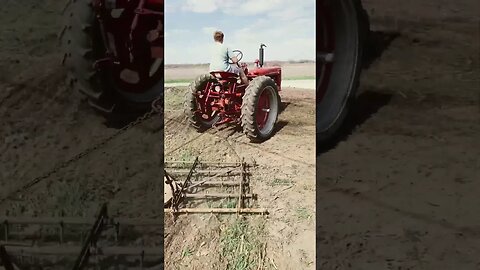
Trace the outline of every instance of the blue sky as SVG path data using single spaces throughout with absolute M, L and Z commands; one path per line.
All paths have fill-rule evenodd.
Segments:
M 222 30 L 225 35 L 225 43 L 236 49 L 241 50 L 244 54 L 243 61 L 251 62 L 258 58 L 258 48 L 261 43 L 266 44 L 265 53 L 266 60 L 315 60 L 315 0 L 245 0 L 241 1 L 235 0 L 167 0 L 165 8 L 165 64 L 185 64 L 208 63 L 210 59 L 209 49 L 213 42 L 212 34 L 216 30 Z

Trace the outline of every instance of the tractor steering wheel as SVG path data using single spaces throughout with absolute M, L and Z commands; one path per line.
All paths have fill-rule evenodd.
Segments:
M 243 57 L 243 53 L 239 50 L 233 50 L 233 56 L 237 58 L 238 62 L 240 62 L 240 61 Z M 234 64 L 230 58 L 229 60 L 229 64 Z

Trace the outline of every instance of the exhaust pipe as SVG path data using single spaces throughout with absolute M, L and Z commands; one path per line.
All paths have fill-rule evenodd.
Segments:
M 259 66 L 262 67 L 263 67 L 264 63 L 264 48 L 262 47 L 267 47 L 266 45 L 262 43 L 260 46 L 259 53 Z

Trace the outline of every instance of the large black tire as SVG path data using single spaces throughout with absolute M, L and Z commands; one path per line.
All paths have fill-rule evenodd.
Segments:
M 64 52 L 63 64 L 66 68 L 68 73 L 67 78 L 67 85 L 85 95 L 88 99 L 91 106 L 104 112 L 108 111 L 109 107 L 115 106 L 122 108 L 119 110 L 148 110 L 151 106 L 152 101 L 163 94 L 163 77 L 149 89 L 137 94 L 124 91 L 113 83 L 113 77 L 107 70 L 101 71 L 96 70 L 93 65 L 96 60 L 105 57 L 105 49 L 97 20 L 93 9 L 92 0 L 71 0 L 64 13 L 65 27 L 61 41 Z
M 346 118 L 355 99 L 362 67 L 363 48 L 369 29 L 368 15 L 362 7 L 360 0 L 338 0 L 325 3 L 330 6 L 332 12 L 333 24 L 335 38 L 334 59 L 332 71 L 327 89 L 322 99 L 317 105 L 316 127 L 317 131 L 317 145 L 326 145 L 334 141 Z
M 196 78 L 189 86 L 185 96 L 184 103 L 184 113 L 190 125 L 196 129 L 197 131 L 202 132 L 212 127 L 219 119 L 219 115 L 215 115 L 211 120 L 206 121 L 200 116 L 196 113 L 198 109 L 197 100 L 197 93 L 204 90 L 208 82 L 214 79 L 211 75 L 205 74 Z
M 246 89 L 243 98 L 241 109 L 241 124 L 244 132 L 251 142 L 257 143 L 262 142 L 270 138 L 273 134 L 275 125 L 278 119 L 279 110 L 281 102 L 280 101 L 280 97 L 278 93 L 278 88 L 275 82 L 272 78 L 265 76 L 259 76 L 252 80 Z M 269 91 L 270 94 L 269 99 L 270 110 L 264 128 L 259 128 L 257 121 L 257 108 L 261 94 L 262 95 L 263 91 Z

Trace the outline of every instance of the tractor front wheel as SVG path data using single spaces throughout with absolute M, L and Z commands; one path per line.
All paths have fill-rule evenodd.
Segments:
M 280 99 L 277 86 L 272 78 L 265 76 L 261 76 L 253 79 L 245 90 L 241 110 L 241 123 L 244 132 L 251 142 L 261 142 L 266 140 L 272 136 L 275 124 L 277 122 L 279 111 Z
M 196 129 L 197 131 L 202 132 L 211 127 L 219 120 L 219 116 L 217 112 L 211 110 L 211 108 L 204 108 L 209 105 L 206 102 L 206 88 L 209 81 L 213 80 L 212 75 L 206 74 L 198 77 L 189 85 L 188 90 L 185 96 L 184 105 L 184 112 L 190 125 Z

